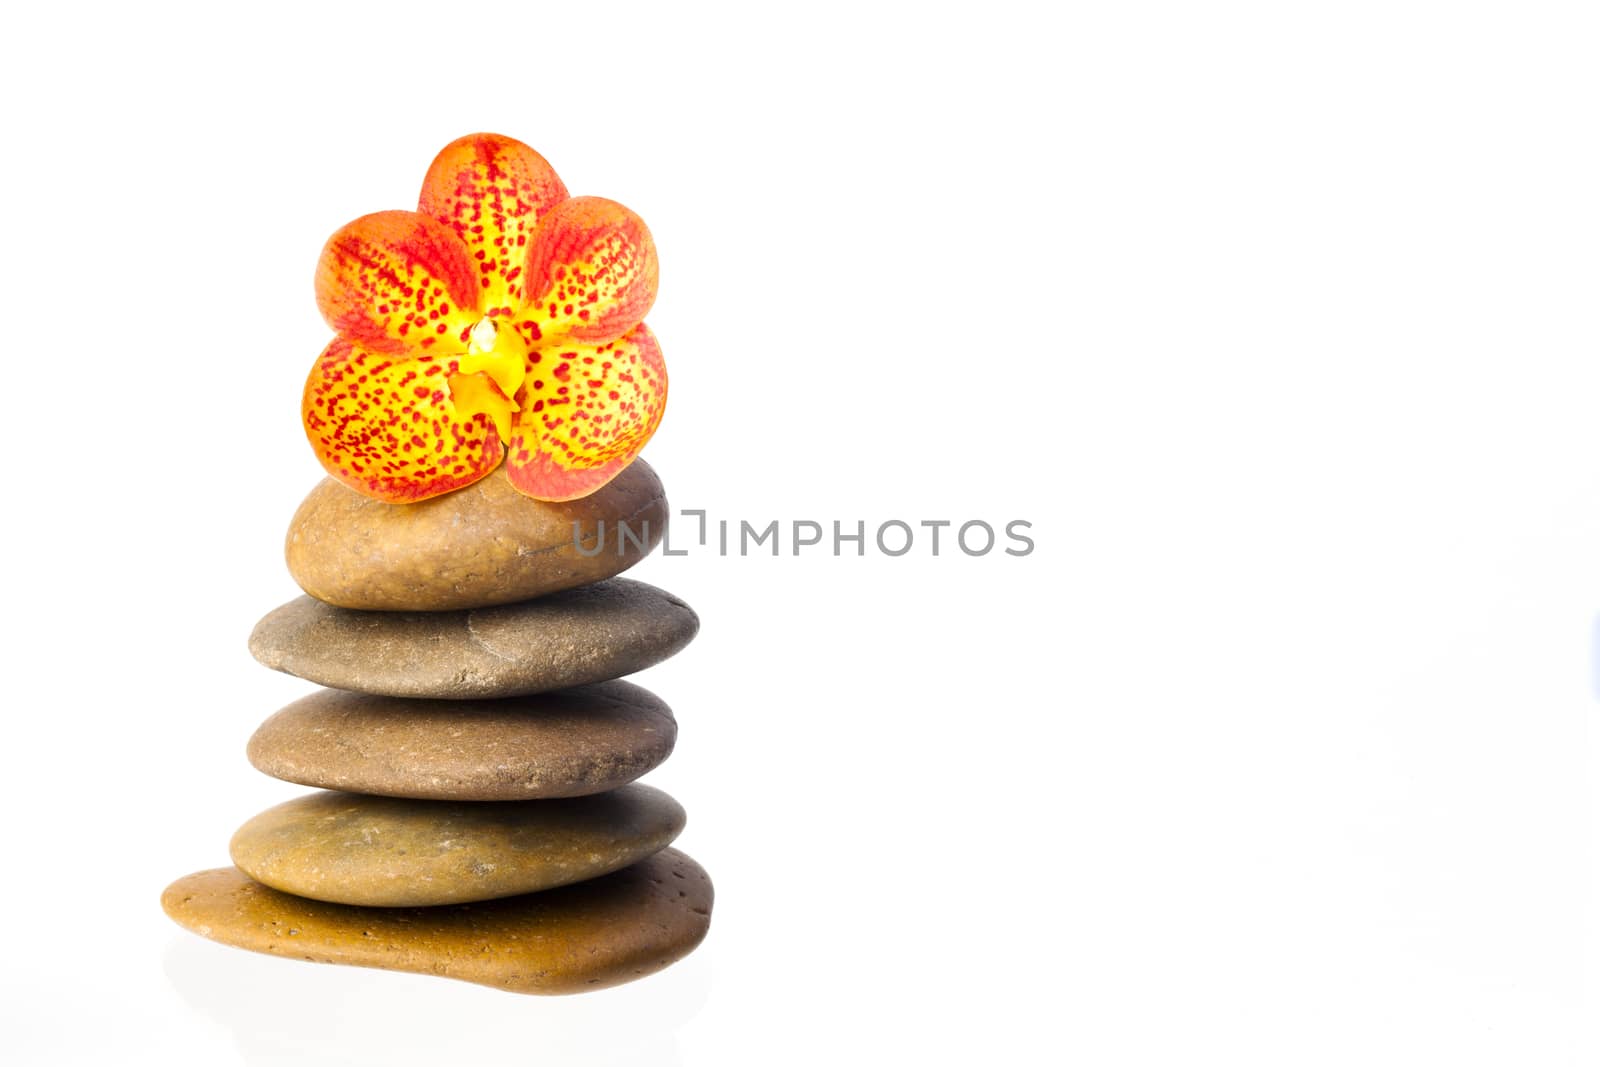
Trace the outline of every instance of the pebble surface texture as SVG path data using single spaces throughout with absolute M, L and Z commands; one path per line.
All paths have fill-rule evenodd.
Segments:
M 485 804 L 387 798 L 340 792 L 319 792 L 273 807 L 249 820 L 235 833 L 229 849 L 234 863 L 247 875 L 271 888 L 320 901 L 378 907 L 427 906 L 476 902 L 544 890 L 609 874 L 662 850 L 676 838 L 686 824 L 683 808 L 664 791 L 633 783 L 614 791 L 589 797 Z
M 379 795 L 443 800 L 502 801 L 587 795 L 613 789 L 636 779 L 668 758 L 674 746 L 678 727 L 667 704 L 643 688 L 620 680 L 545 694 L 495 700 L 453 701 L 414 700 L 323 690 L 294 702 L 265 721 L 248 742 L 249 762 L 268 775 L 305 785 Z
M 709 925 L 714 892 L 707 874 L 685 854 L 669 849 L 617 873 L 561 889 L 483 903 L 424 909 L 370 909 L 301 899 L 261 886 L 231 867 L 200 872 L 178 879 L 163 893 L 162 906 L 177 923 L 212 940 L 255 951 L 311 961 L 373 967 L 454 978 L 521 993 L 564 994 L 604 988 L 654 973 L 688 954 L 703 939 Z
M 250 637 L 250 651 L 263 665 L 330 687 L 380 695 L 445 699 L 519 696 L 616 678 L 658 663 L 684 648 L 698 631 L 698 617 L 682 600 L 653 586 L 621 577 L 511 605 L 454 612 L 377 612 L 340 609 L 307 596 L 278 607 L 259 622 Z
M 297 510 L 287 534 L 285 554 L 291 575 L 309 596 L 344 608 L 392 611 L 438 611 L 484 607 L 521 601 L 612 577 L 637 563 L 663 538 L 669 508 L 660 479 L 646 462 L 637 459 L 611 482 L 587 497 L 563 503 L 539 502 L 513 489 L 503 467 L 465 489 L 413 504 L 395 505 L 372 499 L 330 478 L 317 485 Z

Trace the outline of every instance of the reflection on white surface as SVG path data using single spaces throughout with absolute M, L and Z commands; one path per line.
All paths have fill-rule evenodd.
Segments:
M 1591 623 L 1590 660 L 1590 671 L 1591 693 L 1596 699 L 1600 699 L 1600 614 L 1596 614 Z
M 164 968 L 170 983 L 190 1006 L 231 1031 L 244 1063 L 252 1065 L 381 1064 L 390 1067 L 470 1062 L 479 1057 L 506 1064 L 590 1067 L 682 1064 L 675 1035 L 706 1004 L 711 977 L 705 946 L 665 971 L 618 988 L 580 996 L 542 997 L 511 994 L 462 982 L 361 968 L 304 963 L 226 947 L 191 935 L 174 936 L 165 953 Z

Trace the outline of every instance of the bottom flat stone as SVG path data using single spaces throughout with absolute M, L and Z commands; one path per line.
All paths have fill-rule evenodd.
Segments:
M 568 887 L 480 903 L 424 908 L 377 908 L 325 903 L 292 896 L 256 883 L 235 868 L 210 869 L 180 878 L 163 892 L 162 907 L 177 923 L 212 940 L 258 952 L 318 962 L 371 967 L 448 977 L 521 993 L 566 994 L 617 985 L 658 971 L 693 951 L 708 931 L 713 892 L 708 874 L 686 854 L 670 848 L 621 871 Z

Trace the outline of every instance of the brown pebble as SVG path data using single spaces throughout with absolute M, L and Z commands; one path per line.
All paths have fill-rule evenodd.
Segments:
M 569 887 L 488 902 L 435 908 L 367 908 L 313 901 L 282 893 L 252 881 L 235 868 L 207 870 L 178 879 L 163 892 L 162 907 L 179 924 L 207 938 L 241 948 L 290 958 L 436 975 L 523 993 L 562 994 L 605 988 L 659 971 L 694 950 L 708 931 L 714 893 L 706 871 L 680 851 L 668 849 L 621 871 Z
M 309 786 L 380 795 L 445 800 L 500 801 L 588 795 L 624 786 L 660 764 L 673 750 L 678 728 L 668 706 L 648 690 L 624 681 L 611 681 L 543 694 L 492 700 L 440 701 L 374 696 L 326 688 L 294 702 L 267 719 L 251 738 L 246 751 L 251 764 L 268 775 Z
M 404 799 L 327 791 L 302 796 L 259 813 L 238 829 L 230 844 L 231 859 L 247 875 L 273 888 L 317 900 L 366 906 L 429 906 L 480 901 L 543 890 L 604 875 L 645 858 L 670 844 L 685 827 L 685 810 L 664 791 L 634 783 L 603 794 L 576 798 L 488 803 Z
M 263 665 L 327 686 L 371 694 L 442 699 L 472 699 L 525 695 L 621 677 L 658 663 L 685 647 L 698 631 L 698 617 L 682 600 L 650 585 L 622 577 L 520 603 L 466 611 L 438 612 L 371 612 L 338 608 L 304 596 L 274 609 L 257 624 L 250 638 L 250 651 Z
M 415 504 L 391 504 L 370 498 L 329 477 L 314 488 L 297 510 L 287 534 L 285 556 L 292 577 L 308 595 L 334 605 L 359 610 L 412 611 L 456 610 L 512 603 L 595 582 L 621 573 L 646 556 L 662 538 L 668 518 L 668 506 L 660 479 L 644 460 L 637 459 L 602 488 L 578 500 L 556 503 L 534 500 L 513 488 L 503 467 L 465 488 Z

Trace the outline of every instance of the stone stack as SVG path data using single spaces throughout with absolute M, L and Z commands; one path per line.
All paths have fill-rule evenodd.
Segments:
M 661 699 L 619 678 L 669 657 L 693 639 L 699 621 L 686 604 L 656 587 L 617 577 L 661 540 L 669 514 L 661 483 L 646 462 L 640 460 L 584 500 L 555 504 L 535 501 L 515 491 L 502 470 L 462 490 L 411 506 L 378 503 L 329 478 L 310 494 L 292 521 L 286 552 L 291 573 L 307 594 L 270 612 L 255 628 L 249 647 L 262 664 L 326 686 L 264 721 L 248 744 L 249 759 L 264 774 L 319 789 L 247 820 L 231 840 L 232 867 L 189 874 L 166 889 L 162 906 L 181 925 L 226 944 L 296 958 L 435 974 L 527 993 L 568 993 L 614 985 L 659 970 L 691 951 L 708 930 L 713 889 L 703 869 L 669 845 L 684 827 L 685 812 L 669 795 L 634 781 L 668 757 L 676 740 L 676 720 Z

